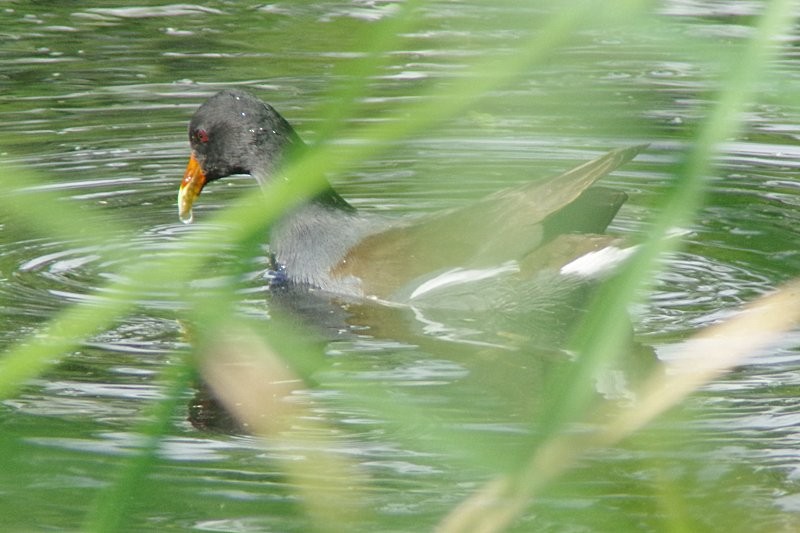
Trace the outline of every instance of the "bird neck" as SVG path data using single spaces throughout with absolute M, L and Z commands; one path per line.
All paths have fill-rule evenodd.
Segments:
M 346 212 L 355 212 L 355 208 L 351 205 L 333 189 L 331 185 L 326 181 L 323 186 L 322 190 L 308 199 L 305 203 L 323 206 L 329 208 L 337 209 Z M 251 173 L 262 190 L 263 191 L 267 186 L 270 179 L 271 173 L 263 171 Z
M 326 184 L 325 188 L 311 199 L 311 202 L 331 208 L 337 209 L 348 212 L 354 212 L 355 208 L 351 205 L 343 198 L 328 184 Z

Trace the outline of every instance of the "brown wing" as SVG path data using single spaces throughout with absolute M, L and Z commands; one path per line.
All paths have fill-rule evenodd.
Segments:
M 526 256 L 557 235 L 574 231 L 598 233 L 603 231 L 626 198 L 624 193 L 602 189 L 598 195 L 587 189 L 600 178 L 636 156 L 646 146 L 638 146 L 612 151 L 596 159 L 578 166 L 562 174 L 500 191 L 465 207 L 418 219 L 408 225 L 394 227 L 369 236 L 348 251 L 345 257 L 331 272 L 334 277 L 358 276 L 365 294 L 386 297 L 417 277 L 447 268 L 489 266 Z

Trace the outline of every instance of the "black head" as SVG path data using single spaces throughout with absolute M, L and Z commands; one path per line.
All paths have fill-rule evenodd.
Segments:
M 195 113 L 190 121 L 189 134 L 192 152 L 180 189 L 178 198 L 180 219 L 186 222 L 192 221 L 192 205 L 206 183 L 233 174 L 242 173 L 254 175 L 261 181 L 271 176 L 281 164 L 290 150 L 298 150 L 304 144 L 288 122 L 273 108 L 247 92 L 231 89 L 222 91 L 208 99 Z
M 273 108 L 247 92 L 230 88 L 220 92 L 208 99 L 193 115 L 189 128 L 189 138 L 194 156 L 208 181 L 239 173 L 256 174 L 265 177 L 275 171 L 289 148 L 300 146 L 302 142 L 290 124 Z
M 254 175 L 262 184 L 278 170 L 288 155 L 301 152 L 305 145 L 291 126 L 275 109 L 245 91 L 231 89 L 221 91 L 207 100 L 195 113 L 190 121 L 189 134 L 192 152 L 180 189 L 178 198 L 180 219 L 186 222 L 192 221 L 192 205 L 206 183 L 233 174 L 241 173 Z M 332 207 L 348 210 L 353 209 L 328 185 L 312 200 Z

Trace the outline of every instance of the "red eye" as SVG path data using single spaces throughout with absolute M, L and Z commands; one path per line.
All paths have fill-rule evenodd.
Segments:
M 209 136 L 206 130 L 202 129 L 198 130 L 197 130 L 195 134 L 195 138 L 197 142 L 205 144 L 205 143 L 209 142 Z

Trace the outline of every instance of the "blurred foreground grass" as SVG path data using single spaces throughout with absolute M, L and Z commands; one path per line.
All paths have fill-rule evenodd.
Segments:
M 257 190 L 215 217 L 207 232 L 188 235 L 177 254 L 146 259 L 111 244 L 141 229 L 119 226 L 111 213 L 93 213 L 91 217 L 105 224 L 84 225 L 88 210 L 58 201 L 57 194 L 34 187 L 42 178 L 24 169 L 3 169 L 7 194 L 0 196 L 0 204 L 13 222 L 29 231 L 71 242 L 80 241 L 123 259 L 120 274 L 84 303 L 67 306 L 34 334 L 10 348 L 0 360 L 0 397 L 9 398 L 60 358 L 135 310 L 148 293 L 159 288 L 173 292 L 180 320 L 191 325 L 191 351 L 163 375 L 164 399 L 155 402 L 139 431 L 149 439 L 118 475 L 112 488 L 98 495 L 86 525 L 89 530 L 106 531 L 122 528 L 131 499 L 146 488 L 159 440 L 165 433 L 196 367 L 257 433 L 272 440 L 301 441 L 308 438 L 292 429 L 294 421 L 308 417 L 302 404 L 287 410 L 276 402 L 270 424 L 251 414 L 311 383 L 310 377 L 328 363 L 302 333 L 276 317 L 269 332 L 250 324 L 235 311 L 239 297 L 233 284 L 206 291 L 190 291 L 190 281 L 198 277 L 217 249 L 236 250 L 244 270 L 271 222 L 301 199 L 316 192 L 326 174 L 345 172 L 397 140 L 409 138 L 479 107 L 485 96 L 530 71 L 532 65 L 560 59 L 562 47 L 580 40 L 591 30 L 612 24 L 632 39 L 659 24 L 646 3 L 631 1 L 604 3 L 575 1 L 541 17 L 540 26 L 522 34 L 504 54 L 473 55 L 464 60 L 459 76 L 445 84 L 422 87 L 419 97 L 388 113 L 386 119 L 346 131 L 354 142 L 346 149 L 322 142 L 286 172 L 293 177 L 291 188 L 283 180 L 272 183 L 264 196 Z M 795 324 L 800 316 L 798 287 L 792 284 L 754 303 L 746 312 L 704 334 L 700 345 L 688 343 L 683 360 L 665 377 L 659 374 L 643 382 L 633 403 L 596 410 L 592 404 L 593 383 L 602 369 L 609 367 L 623 350 L 628 307 L 643 296 L 663 253 L 676 244 L 665 237 L 671 228 L 689 226 L 703 199 L 703 180 L 712 173 L 712 161 L 722 142 L 735 136 L 760 84 L 770 77 L 776 39 L 791 27 L 793 2 L 768 1 L 751 34 L 721 68 L 718 89 L 674 170 L 674 181 L 650 223 L 648 237 L 624 271 L 601 289 L 587 320 L 577 332 L 571 347 L 580 355 L 565 371 L 553 374 L 543 419 L 530 422 L 538 429 L 531 437 L 530 452 L 509 471 L 501 471 L 441 521 L 440 531 L 501 531 L 512 525 L 556 480 L 590 453 L 615 444 L 644 428 L 649 422 Z M 307 461 L 283 464 L 318 530 L 355 530 L 370 510 L 354 508 L 351 501 L 369 490 L 370 481 L 345 459 L 327 452 L 324 437 L 302 443 L 311 451 Z M 333 87 L 325 121 L 320 127 L 320 142 L 347 128 L 348 116 L 361 113 L 360 102 L 369 91 L 368 80 L 379 74 L 384 60 L 398 47 L 403 34 L 415 30 L 416 15 L 426 2 L 401 3 L 398 10 L 371 30 L 364 40 L 372 45 L 344 84 Z M 395 423 L 419 425 L 429 415 L 417 405 L 398 405 L 381 390 L 362 386 L 352 388 L 359 401 Z M 443 449 L 457 450 L 463 445 L 446 426 L 430 420 L 428 439 Z M 665 517 L 665 529 L 681 530 L 680 506 L 672 506 L 673 514 Z M 576 424 L 589 425 L 590 431 L 575 435 Z M 238 273 L 236 264 L 229 266 L 232 280 Z M 344 477 L 351 490 L 338 490 Z M 252 369 L 244 374 L 234 373 L 244 365 Z M 469 456 L 481 463 L 480 453 Z

